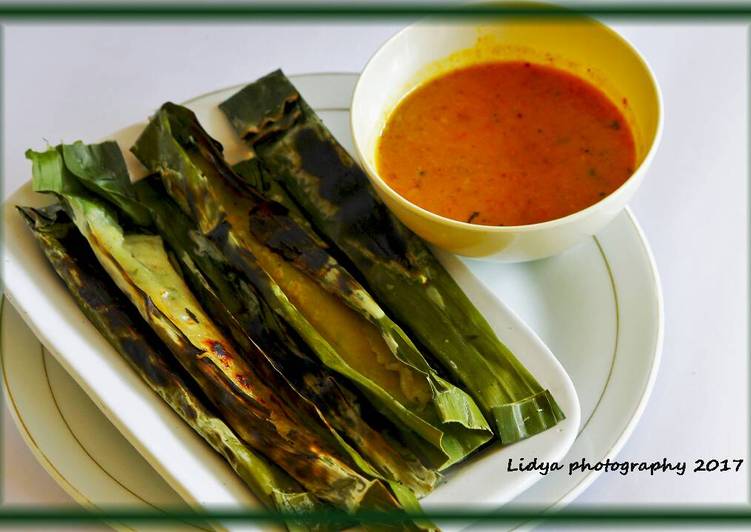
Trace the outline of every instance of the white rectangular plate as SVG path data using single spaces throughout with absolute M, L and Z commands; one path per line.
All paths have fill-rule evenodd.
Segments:
M 28 182 L 4 203 L 4 278 L 7 297 L 43 344 L 60 362 L 124 436 L 187 502 L 209 508 L 257 506 L 258 502 L 228 466 L 147 387 L 85 317 L 47 262 L 14 206 L 19 205 L 41 206 L 51 202 L 48 198 L 32 192 Z M 553 429 L 508 447 L 494 446 L 448 472 L 446 482 L 423 500 L 424 508 L 482 506 L 496 507 L 515 497 L 541 477 L 537 472 L 507 472 L 508 460 L 529 460 L 556 461 L 564 456 L 576 437 L 580 420 L 579 402 L 571 380 L 559 362 L 531 329 L 527 326 L 471 273 L 456 256 L 437 252 L 441 261 L 502 339 L 545 388 L 550 390 L 567 417 Z M 334 74 L 290 77 L 303 95 L 320 113 L 333 133 L 349 148 L 348 104 L 355 76 Z M 247 152 L 231 130 L 216 106 L 239 88 L 234 87 L 191 100 L 189 104 L 210 134 L 223 143 L 229 162 L 237 161 Z M 125 153 L 145 124 L 137 124 L 107 137 L 119 142 Z M 133 178 L 141 177 L 143 169 L 130 157 L 128 161 Z

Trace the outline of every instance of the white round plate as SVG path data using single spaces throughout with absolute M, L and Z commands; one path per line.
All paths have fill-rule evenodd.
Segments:
M 631 212 L 625 211 L 597 236 L 557 257 L 530 263 L 512 264 L 466 261 L 473 272 L 539 334 L 572 378 L 581 404 L 581 427 L 575 442 L 562 463 L 583 458 L 593 463 L 615 455 L 626 441 L 643 411 L 657 372 L 662 340 L 662 306 L 658 276 L 646 241 Z M 118 432 L 65 371 L 42 347 L 10 305 L 2 306 L 2 372 L 9 406 L 23 435 L 42 465 L 77 501 L 85 505 L 132 504 L 162 507 L 181 503 L 180 498 Z M 349 98 L 357 78 L 356 74 L 317 74 L 292 77 L 294 82 L 345 146 L 351 148 L 349 128 Z M 569 476 L 566 471 L 550 473 L 514 501 L 559 507 L 571 501 L 597 477 L 596 471 Z M 213 100 L 226 89 L 191 100 L 190 104 Z M 8 341 L 8 331 L 13 331 L 13 344 Z
M 2 356 L 0 360 L 7 405 L 24 439 L 39 462 L 67 493 L 83 506 L 93 509 L 109 506 L 147 507 L 156 508 L 186 506 L 178 494 L 151 468 L 143 457 L 125 439 L 50 353 L 45 350 L 11 304 L 3 300 L 0 309 L 2 324 Z M 117 523 L 108 523 L 117 530 L 135 530 L 140 528 Z M 160 530 L 201 530 L 194 526 L 160 528 Z

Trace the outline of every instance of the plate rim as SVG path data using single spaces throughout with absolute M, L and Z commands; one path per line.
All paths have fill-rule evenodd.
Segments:
M 76 486 L 75 481 L 71 481 L 58 469 L 53 461 L 43 450 L 32 434 L 19 407 L 15 400 L 11 390 L 5 363 L 5 353 L 0 343 L 0 372 L 2 376 L 3 399 L 14 423 L 24 442 L 40 466 L 44 469 L 63 491 L 71 497 L 74 502 L 85 508 L 96 510 L 100 507 L 91 500 Z M 4 293 L 0 297 L 0 338 L 3 334 L 5 319 L 5 308 L 7 300 Z M 133 531 L 136 529 L 114 522 L 105 522 L 104 524 L 118 531 Z M 37 340 L 40 351 L 40 356 L 44 357 L 44 346 Z M 101 470 L 119 484 L 119 481 L 109 474 L 97 463 Z M 88 454 L 82 444 L 77 442 L 83 453 Z M 70 437 L 75 439 L 70 428 L 71 433 Z
M 105 506 L 88 497 L 79 486 L 80 482 L 65 475 L 56 464 L 61 460 L 52 458 L 45 451 L 45 445 L 38 442 L 27 423 L 29 411 L 19 406 L 12 389 L 6 362 L 6 354 L 0 341 L 0 369 L 4 400 L 8 411 L 25 444 L 39 464 L 73 501 L 84 508 L 100 512 Z M 47 406 L 61 421 L 68 431 L 56 435 L 54 439 L 67 439 L 75 443 L 76 452 L 88 458 L 99 470 L 98 477 L 128 493 L 134 498 L 138 500 L 137 504 L 160 511 L 165 509 L 162 505 L 149 501 L 135 489 L 128 486 L 119 478 L 100 463 L 81 439 L 64 414 L 60 405 L 60 398 L 56 392 L 49 372 L 48 363 L 50 359 L 57 361 L 56 357 L 34 336 L 33 332 L 29 330 L 39 351 L 35 354 L 41 361 L 42 369 L 39 378 L 44 380 L 49 387 L 50 395 Z M 8 301 L 4 294 L 0 294 L 0 340 L 5 332 L 7 305 L 18 315 L 18 319 L 27 327 L 18 310 Z M 117 531 L 140 532 L 140 528 L 114 521 L 104 521 L 103 524 Z M 210 531 L 199 526 L 176 521 L 175 526 L 184 527 L 189 531 L 203 530 Z M 82 393 L 87 394 L 61 364 L 61 369 L 72 382 Z M 97 408 L 103 420 L 112 425 L 111 421 Z M 113 426 L 120 438 L 129 445 L 127 439 Z
M 661 281 L 654 256 L 642 227 L 628 205 L 624 210 L 629 223 L 636 231 L 639 242 L 646 255 L 648 268 L 652 278 L 654 290 L 657 315 L 657 323 L 654 341 L 654 351 L 646 382 L 643 387 L 640 398 L 624 428 L 603 456 L 603 461 L 616 456 L 623 448 L 633 433 L 645 410 L 653 391 L 661 364 L 664 339 L 664 305 Z M 570 490 L 555 502 L 547 508 L 554 511 L 563 508 L 574 500 L 602 475 L 603 471 L 592 471 Z M 597 241 L 597 235 L 592 237 Z M 590 417 L 594 416 L 596 408 Z

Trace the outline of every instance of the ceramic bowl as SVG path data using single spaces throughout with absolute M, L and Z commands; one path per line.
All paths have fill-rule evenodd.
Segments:
M 661 135 L 663 118 L 661 92 L 654 75 L 645 60 L 627 40 L 605 25 L 585 16 L 573 15 L 564 17 L 534 17 L 453 21 L 426 20 L 407 27 L 386 42 L 367 63 L 353 93 L 351 117 L 355 151 L 378 194 L 400 220 L 424 239 L 445 250 L 465 256 L 478 257 L 507 262 L 532 260 L 557 254 L 596 233 L 622 211 L 641 183 L 653 158 Z M 499 60 L 523 60 L 557 67 L 595 84 L 618 106 L 634 133 L 637 162 L 633 175 L 618 189 L 595 204 L 565 217 L 541 223 L 516 226 L 486 226 L 457 221 L 430 212 L 403 198 L 384 181 L 376 169 L 375 156 L 378 138 L 390 113 L 403 96 L 426 80 L 460 67 Z

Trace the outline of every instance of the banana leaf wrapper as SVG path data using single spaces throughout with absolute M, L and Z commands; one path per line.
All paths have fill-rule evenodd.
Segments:
M 308 356 L 293 335 L 259 297 L 247 282 L 243 282 L 241 273 L 233 270 L 213 244 L 197 232 L 195 226 L 167 195 L 156 175 L 132 185 L 119 148 L 115 142 L 88 145 L 78 142 L 62 147 L 65 161 L 74 160 L 69 166 L 87 189 L 118 207 L 121 215 L 129 218 L 136 224 L 148 219 L 162 237 L 174 255 L 190 288 L 214 320 L 223 325 L 243 352 L 268 354 L 267 360 L 292 387 L 319 409 L 328 424 L 373 465 L 385 480 L 401 482 L 420 497 L 430 492 L 437 480 L 437 475 L 426 467 L 406 448 L 363 419 L 357 395 L 340 385 L 333 375 Z M 129 208 L 134 203 L 146 212 L 136 219 Z M 260 353 L 255 347 L 256 342 L 261 348 Z
M 262 197 L 228 166 L 222 157 L 222 146 L 208 135 L 190 111 L 169 102 L 161 108 L 131 150 L 149 170 L 160 174 L 166 189 L 183 211 L 196 222 L 201 232 L 216 242 L 230 262 L 244 273 L 270 307 L 301 337 L 324 364 L 354 382 L 379 409 L 385 409 L 426 463 L 432 467 L 442 468 L 461 460 L 492 437 L 492 432 L 472 398 L 436 374 L 409 338 L 384 312 L 357 281 L 330 255 L 321 240 L 295 220 L 295 212 L 283 204 Z M 293 292 L 298 285 L 313 286 L 316 306 L 331 301 L 329 318 L 345 309 L 357 318 L 349 324 L 358 327 L 365 323 L 365 332 L 376 331 L 377 341 L 383 344 L 390 368 L 398 374 L 399 382 L 385 390 L 387 376 L 377 374 L 378 368 L 355 366 L 363 361 L 346 357 L 347 350 L 335 345 L 318 331 L 326 323 L 312 323 L 298 307 L 307 303 Z M 289 276 L 295 281 L 282 288 L 276 280 Z
M 259 361 L 261 356 L 242 356 L 206 314 L 173 266 L 160 237 L 139 231 L 125 233 L 113 209 L 90 193 L 71 172 L 64 160 L 62 146 L 40 153 L 26 152 L 33 163 L 33 187 L 35 191 L 54 193 L 61 199 L 70 217 L 89 244 L 97 259 L 120 289 L 136 307 L 139 313 L 192 377 L 226 422 L 244 442 L 268 458 L 318 498 L 348 512 L 360 509 L 393 510 L 402 507 L 382 481 L 361 474 L 360 468 L 332 437 L 325 426 L 278 374 L 268 365 L 248 363 L 248 359 Z
M 447 370 L 455 382 L 460 383 L 471 393 L 503 443 L 512 443 L 550 428 L 565 417 L 549 391 L 543 388 L 494 333 L 487 322 L 437 260 L 424 242 L 400 223 L 379 199 L 363 171 L 331 134 L 281 71 L 276 71 L 245 87 L 219 106 L 237 132 L 252 147 L 258 160 L 305 214 L 318 232 L 331 242 L 350 260 L 375 296 Z
M 268 356 L 269 360 L 290 385 L 319 408 L 323 416 L 333 428 L 387 479 L 400 482 L 409 488 L 420 498 L 430 492 L 438 479 L 437 474 L 423 465 L 414 454 L 382 430 L 387 424 L 386 419 L 377 419 L 374 426 L 368 419 L 381 416 L 372 415 L 367 419 L 363 416 L 359 394 L 350 389 L 308 352 L 307 348 L 280 318 L 268 306 L 251 284 L 245 281 L 243 274 L 232 267 L 213 243 L 199 233 L 192 222 L 167 195 L 157 177 L 151 176 L 138 182 L 134 188 L 140 204 L 149 209 L 159 233 L 175 254 L 188 284 L 212 317 L 229 331 L 236 344 L 245 352 L 252 352 L 252 344 L 257 343 Z
M 301 209 L 289 195 L 279 182 L 274 179 L 265 168 L 260 160 L 253 156 L 251 158 L 241 161 L 232 166 L 232 170 L 241 178 L 242 182 L 248 185 L 265 199 L 281 204 L 287 209 L 287 215 L 306 230 L 314 241 L 322 247 L 327 247 L 326 242 L 318 236 L 314 228 L 310 223 Z
M 303 512 L 322 509 L 322 505 L 316 498 L 280 469 L 252 450 L 237 437 L 228 426 L 209 409 L 182 376 L 164 347 L 99 265 L 88 246 L 59 203 L 43 209 L 17 207 L 54 270 L 63 281 L 84 314 L 150 388 L 222 457 L 267 508 L 287 512 Z M 322 529 L 289 522 L 288 527 L 291 531 Z

